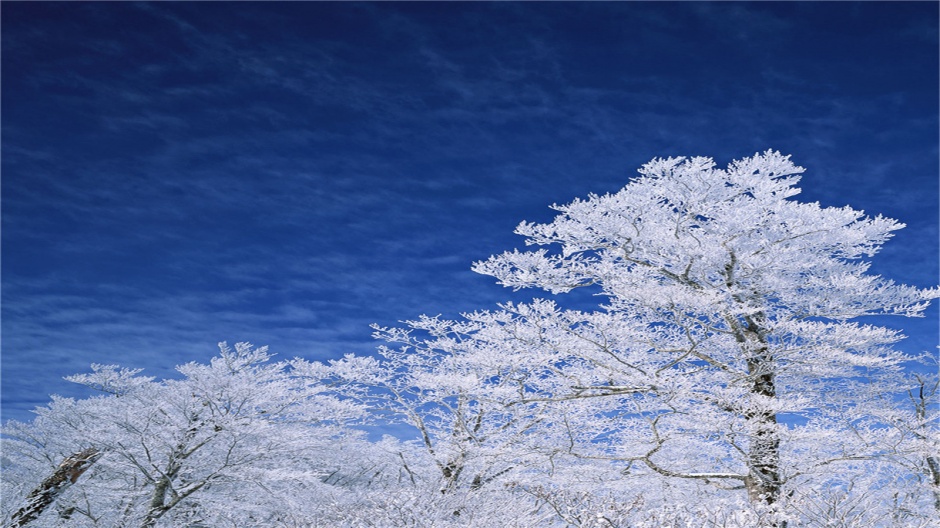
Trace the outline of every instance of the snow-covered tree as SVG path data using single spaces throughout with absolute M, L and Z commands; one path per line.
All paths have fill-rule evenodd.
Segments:
M 99 397 L 77 400 L 54 397 L 31 424 L 11 422 L 3 428 L 3 521 L 13 526 L 428 526 L 662 527 L 930 526 L 940 508 L 936 377 L 907 367 L 917 359 L 895 349 L 901 331 L 864 322 L 864 316 L 919 317 L 940 291 L 901 285 L 869 272 L 869 261 L 903 224 L 889 218 L 796 201 L 801 170 L 778 152 L 768 151 L 718 169 L 710 158 L 654 159 L 621 191 L 554 207 L 560 214 L 547 224 L 522 223 L 516 230 L 540 250 L 506 252 L 473 266 L 512 288 L 539 287 L 557 296 L 467 313 L 455 321 L 425 316 L 396 328 L 374 327 L 376 337 L 386 342 L 376 357 L 349 356 L 325 364 L 296 360 L 273 362 L 266 350 L 239 343 L 205 365 L 180 366 L 181 379 L 156 381 L 133 371 L 104 365 L 70 379 L 103 392 Z M 564 294 L 580 287 L 595 293 L 600 304 L 567 306 Z M 401 434 L 372 443 L 351 427 L 369 424 Z
M 794 200 L 802 170 L 779 153 L 768 151 L 718 169 L 710 157 L 656 159 L 642 167 L 640 175 L 619 192 L 553 207 L 561 213 L 549 224 L 522 223 L 516 230 L 532 245 L 557 246 L 559 250 L 511 251 L 475 264 L 474 269 L 512 288 L 540 287 L 554 294 L 592 287 L 606 302 L 590 314 L 561 310 L 543 301 L 468 316 L 480 328 L 461 340 L 496 341 L 507 357 L 528 368 L 525 386 L 540 394 L 522 394 L 521 401 L 555 401 L 560 413 L 554 429 L 564 431 L 570 452 L 585 459 L 618 461 L 672 479 L 695 481 L 726 490 L 744 489 L 765 526 L 786 524 L 782 505 L 803 486 L 840 485 L 825 478 L 881 457 L 889 447 L 879 440 L 884 425 L 869 406 L 881 404 L 863 388 L 876 384 L 894 395 L 908 390 L 896 375 L 906 356 L 891 347 L 903 337 L 897 330 L 859 323 L 859 317 L 874 315 L 919 316 L 939 290 L 904 286 L 868 272 L 868 261 L 902 224 L 882 216 L 870 217 L 849 207 L 834 208 Z
M 412 435 L 436 467 L 440 492 L 448 493 L 463 489 L 473 491 L 498 482 L 538 464 L 541 455 L 532 445 L 531 434 L 539 429 L 544 416 L 544 404 L 537 402 L 519 402 L 519 394 L 526 391 L 524 380 L 514 375 L 515 366 L 506 362 L 499 343 L 494 347 L 477 339 L 463 340 L 480 329 L 474 321 L 454 322 L 431 316 L 409 322 L 410 329 L 374 327 L 374 337 L 395 346 L 379 346 L 379 358 L 348 356 L 332 363 L 333 381 L 344 396 L 366 407 L 378 419 L 389 425 L 395 425 L 404 437 Z M 426 332 L 430 339 L 423 335 L 412 335 L 414 330 Z M 429 475 L 420 475 L 415 478 L 428 479 Z
M 335 472 L 355 473 L 333 449 L 338 441 L 352 446 L 362 436 L 343 425 L 361 414 L 362 409 L 329 395 L 312 377 L 318 369 L 310 364 L 302 377 L 294 374 L 288 362 L 272 362 L 267 350 L 240 343 L 232 349 L 222 343 L 220 355 L 207 364 L 188 363 L 177 368 L 183 378 L 159 381 L 138 375 L 140 371 L 95 365 L 92 373 L 73 376 L 68 379 L 101 391 L 103 395 L 81 400 L 54 397 L 51 404 L 37 410 L 38 417 L 31 423 L 7 422 L 3 431 L 5 517 L 38 526 L 198 526 L 300 526 L 311 512 L 310 497 L 323 496 L 324 478 Z M 54 476 L 75 453 L 92 453 L 97 461 L 69 477 L 70 486 L 45 504 L 45 513 L 29 507 L 37 493 L 24 498 L 26 491 L 49 488 L 43 478 Z M 35 515 L 15 514 L 17 496 Z

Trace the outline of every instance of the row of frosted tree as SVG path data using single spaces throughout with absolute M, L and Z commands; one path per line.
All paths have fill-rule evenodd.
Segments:
M 276 359 L 263 348 L 223 345 L 211 363 L 181 365 L 178 379 L 156 380 L 131 369 L 100 365 L 69 379 L 97 390 L 101 395 L 81 400 L 54 397 L 30 423 L 8 422 L 3 427 L 3 526 L 186 527 L 798 527 L 929 527 L 940 517 L 936 363 L 930 355 L 910 356 L 893 347 L 903 337 L 898 330 L 863 323 L 865 316 L 919 317 L 940 291 L 900 285 L 868 271 L 868 261 L 902 224 L 889 218 L 794 200 L 802 169 L 777 152 L 768 151 L 718 169 L 710 158 L 653 159 L 622 191 L 554 207 L 559 215 L 547 224 L 522 223 L 517 230 L 535 250 L 506 252 L 473 266 L 511 288 L 541 288 L 551 296 L 462 315 L 457 321 L 424 316 L 394 328 L 374 327 L 375 336 L 384 343 L 374 356 L 347 356 L 327 363 Z M 565 307 L 566 293 L 584 287 L 599 301 L 587 310 Z

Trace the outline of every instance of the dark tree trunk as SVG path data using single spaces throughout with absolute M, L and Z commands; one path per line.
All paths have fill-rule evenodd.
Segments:
M 747 484 L 749 495 L 752 501 L 761 501 L 771 505 L 779 498 L 781 487 L 779 469 L 779 440 L 777 434 L 777 418 L 775 412 L 760 410 L 746 412 L 745 418 L 749 421 L 752 436 L 748 453 L 748 464 L 749 474 Z M 753 377 L 751 393 L 762 397 L 775 398 L 775 386 L 769 358 L 765 356 L 748 360 L 749 374 Z
M 770 353 L 766 336 L 757 321 L 763 320 L 763 314 L 759 313 L 744 318 L 744 325 L 739 327 L 735 333 L 747 356 L 746 362 L 750 384 L 749 389 L 755 400 L 751 408 L 746 411 L 744 416 L 748 423 L 751 435 L 747 457 L 748 475 L 745 482 L 749 497 L 752 502 L 772 506 L 780 499 L 782 485 L 780 471 L 780 442 L 778 437 L 776 412 L 763 409 L 763 401 L 776 399 L 776 388 L 775 381 L 776 365 L 774 359 Z M 770 525 L 779 528 L 786 528 L 787 523 L 784 521 Z
M 730 251 L 730 261 L 724 268 L 725 285 L 740 308 L 751 314 L 740 317 L 734 314 L 726 314 L 726 319 L 745 359 L 752 403 L 744 412 L 744 417 L 748 424 L 751 436 L 747 457 L 748 473 L 745 483 L 751 502 L 772 505 L 778 501 L 781 491 L 779 439 L 777 432 L 777 417 L 775 412 L 764 409 L 763 401 L 776 399 L 775 375 L 777 366 L 770 350 L 765 328 L 760 324 L 767 320 L 763 311 L 751 311 L 755 304 L 748 300 L 748 295 L 742 292 L 734 276 L 737 264 L 736 254 Z M 777 528 L 785 528 L 787 523 L 781 522 Z M 751 299 L 760 299 L 755 291 Z
M 751 503 L 772 506 L 780 499 L 782 485 L 780 471 L 780 443 L 777 430 L 777 417 L 775 411 L 764 409 L 764 401 L 776 399 L 775 375 L 777 366 L 770 351 L 766 334 L 760 324 L 766 317 L 760 312 L 740 320 L 731 315 L 726 318 L 744 355 L 749 383 L 748 389 L 752 397 L 752 404 L 743 412 L 750 434 L 750 440 L 747 456 L 748 473 L 745 484 Z M 786 528 L 786 521 L 770 525 L 778 528 Z M 739 303 L 746 305 L 741 298 L 736 296 Z
M 170 477 L 161 477 L 155 484 L 154 490 L 152 494 L 147 514 L 141 526 L 143 528 L 152 528 L 160 517 L 169 509 L 165 504 L 167 492 L 171 484 Z
M 918 376 L 919 385 L 916 397 L 912 391 L 908 392 L 915 407 L 915 412 L 918 419 L 918 429 L 914 431 L 914 435 L 921 440 L 926 440 L 927 438 L 920 428 L 927 428 L 927 411 L 931 398 L 937 394 L 938 388 L 938 382 L 934 381 L 931 387 L 928 387 L 928 382 Z M 940 462 L 936 456 L 930 455 L 926 455 L 926 462 L 934 499 L 934 507 L 936 511 L 940 512 Z
M 101 452 L 95 448 L 88 448 L 66 458 L 58 467 L 51 477 L 46 479 L 26 497 L 26 505 L 14 513 L 11 520 L 11 528 L 17 528 L 25 526 L 32 521 L 38 518 L 43 511 L 54 502 L 59 495 L 72 484 L 92 465 L 100 458 Z

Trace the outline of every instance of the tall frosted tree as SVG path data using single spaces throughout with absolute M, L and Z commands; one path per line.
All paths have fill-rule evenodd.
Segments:
M 869 272 L 868 261 L 903 223 L 880 216 L 871 217 L 850 207 L 827 207 L 795 200 L 802 169 L 777 152 L 767 151 L 720 168 L 708 157 L 653 159 L 622 191 L 552 207 L 560 213 L 550 224 L 521 223 L 516 231 L 539 250 L 507 252 L 474 265 L 474 269 L 513 289 L 535 287 L 557 294 L 585 287 L 595 288 L 606 301 L 599 311 L 576 318 L 569 312 L 560 332 L 557 311 L 527 319 L 542 332 L 533 346 L 566 382 L 556 385 L 549 396 L 559 401 L 615 399 L 636 410 L 623 415 L 626 442 L 643 446 L 641 452 L 620 455 L 622 460 L 641 463 L 662 476 L 706 481 L 724 488 L 744 488 L 753 504 L 774 510 L 788 487 L 807 473 L 837 464 L 870 460 L 878 451 L 879 425 L 866 412 L 874 379 L 888 392 L 906 390 L 891 377 L 908 358 L 891 347 L 903 337 L 897 330 L 859 323 L 859 317 L 881 315 L 919 317 L 939 290 L 905 286 Z M 596 433 L 585 445 L 594 446 L 611 430 Z M 595 416 L 610 418 L 614 411 L 608 408 Z M 631 422 L 645 423 L 642 435 Z

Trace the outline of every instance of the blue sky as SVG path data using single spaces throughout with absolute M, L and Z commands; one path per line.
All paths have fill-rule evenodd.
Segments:
M 523 244 L 512 231 L 520 220 L 549 221 L 552 203 L 620 189 L 643 163 L 656 156 L 707 155 L 720 164 L 773 147 L 806 168 L 801 199 L 885 214 L 908 224 L 875 260 L 874 271 L 922 288 L 938 283 L 938 6 L 936 2 L 635 3 L 66 3 L 2 2 L 2 419 L 24 419 L 51 394 L 82 395 L 61 376 L 87 370 L 90 362 L 142 367 L 152 376 L 169 376 L 175 364 L 210 359 L 221 340 L 268 344 L 279 356 L 324 359 L 374 351 L 369 323 L 388 325 L 426 313 L 452 316 L 520 297 L 469 270 L 472 262 Z M 938 309 L 932 306 L 925 319 L 894 321 L 911 337 L 900 346 L 910 352 L 936 349 Z

